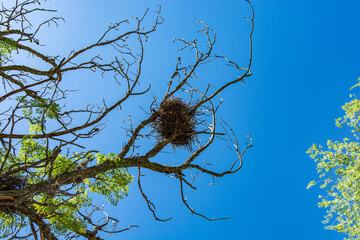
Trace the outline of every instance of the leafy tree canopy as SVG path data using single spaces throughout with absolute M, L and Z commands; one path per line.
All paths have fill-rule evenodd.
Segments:
M 347 239 L 351 240 L 360 239 L 360 145 L 359 141 L 360 137 L 360 99 L 351 93 L 352 100 L 342 107 L 345 113 L 343 117 L 336 119 L 336 127 L 348 126 L 351 131 L 352 135 L 342 141 L 334 141 L 328 140 L 327 145 L 327 149 L 319 145 L 314 144 L 309 150 L 310 157 L 317 162 L 317 169 L 321 180 L 317 182 L 313 181 L 309 183 L 308 188 L 320 182 L 320 188 L 327 190 L 324 196 L 319 196 L 320 199 L 319 206 L 327 208 L 327 213 L 323 222 L 327 229 L 334 230 L 348 235 Z M 360 78 L 358 83 L 350 89 L 360 87 Z

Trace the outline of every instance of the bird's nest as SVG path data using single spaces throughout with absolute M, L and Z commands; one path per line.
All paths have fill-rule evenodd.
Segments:
M 193 108 L 190 104 L 184 102 L 179 98 L 170 98 L 162 102 L 160 106 L 157 110 L 158 116 L 154 122 L 153 127 L 158 136 L 160 141 L 165 140 L 169 140 L 171 145 L 175 148 L 179 148 L 179 147 L 191 150 L 195 135 L 195 130 L 197 122 Z
M 18 176 L 7 176 L 0 179 L 0 192 L 3 191 L 7 191 L 21 189 L 25 187 L 27 180 Z M 17 209 L 13 206 L 12 206 L 5 204 L 1 204 L 0 202 L 0 211 L 6 214 L 13 214 L 17 212 Z M 8 202 L 13 200 L 13 197 L 9 196 L 3 196 L 3 198 L 1 198 L 1 202 Z

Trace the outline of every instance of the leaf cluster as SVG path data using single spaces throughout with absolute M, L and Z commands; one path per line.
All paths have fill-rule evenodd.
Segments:
M 315 144 L 309 149 L 308 153 L 317 163 L 317 168 L 321 184 L 320 187 L 326 189 L 326 196 L 318 196 L 321 200 L 318 206 L 327 208 L 327 213 L 323 222 L 327 229 L 333 230 L 347 234 L 350 240 L 360 239 L 360 148 L 359 142 L 346 138 L 342 141 L 332 141 L 328 140 L 326 149 L 320 145 Z M 350 127 L 352 132 L 358 141 L 358 135 L 360 131 L 360 101 L 356 98 L 347 103 L 342 107 L 345 112 L 344 117 L 337 119 L 335 124 L 339 127 L 346 125 Z M 316 181 L 311 181 L 308 186 L 309 187 L 316 185 Z
M 16 44 L 17 45 L 15 41 L 11 39 L 5 38 L 0 36 L 0 66 L 1 66 L 3 62 L 9 60 L 12 50 L 13 52 L 16 48 Z

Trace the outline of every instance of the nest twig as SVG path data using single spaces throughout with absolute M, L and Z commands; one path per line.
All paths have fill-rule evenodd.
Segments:
M 170 140 L 170 144 L 175 148 L 182 147 L 191 150 L 192 145 L 194 141 L 195 128 L 197 123 L 194 112 L 190 104 L 184 102 L 179 98 L 174 97 L 163 101 L 161 105 L 158 110 L 158 116 L 153 125 L 154 130 L 156 131 L 160 140 Z
M 20 178 L 22 177 L 12 176 L 7 176 L 0 179 L 0 191 L 7 191 L 20 189 L 25 187 L 26 185 L 26 179 Z M 14 201 L 14 197 L 10 196 L 2 196 L 0 199 L 0 211 L 5 213 L 6 214 L 13 214 L 17 212 L 16 208 L 7 204 L 1 204 L 1 202 L 3 202 Z

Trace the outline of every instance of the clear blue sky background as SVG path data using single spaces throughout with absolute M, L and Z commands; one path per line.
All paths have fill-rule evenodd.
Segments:
M 343 239 L 343 235 L 323 229 L 322 221 L 325 210 L 317 208 L 318 196 L 322 192 L 315 188 L 306 191 L 307 183 L 317 177 L 314 163 L 305 152 L 314 143 L 325 144 L 327 139 L 340 140 L 349 134 L 343 129 L 336 129 L 334 119 L 342 115 L 341 107 L 349 98 L 350 89 L 360 75 L 359 63 L 360 47 L 359 43 L 360 31 L 360 1 L 302 0 L 277 1 L 253 0 L 255 12 L 254 52 L 252 69 L 253 75 L 244 86 L 240 84 L 223 92 L 225 102 L 219 115 L 228 122 L 240 137 L 242 133 L 251 134 L 254 140 L 254 146 L 244 157 L 244 166 L 237 174 L 216 180 L 215 186 L 208 186 L 211 178 L 200 176 L 197 183 L 198 191 L 186 190 L 189 201 L 195 209 L 209 216 L 234 216 L 229 220 L 210 222 L 191 214 L 181 202 L 178 182 L 165 176 L 145 171 L 144 190 L 157 207 L 159 217 L 173 217 L 172 221 L 164 223 L 155 221 L 140 194 L 136 184 L 131 184 L 129 196 L 116 207 L 108 207 L 109 213 L 118 218 L 123 226 L 134 224 L 139 225 L 141 229 L 111 236 L 107 239 L 191 239 L 294 240 Z M 52 28 L 43 32 L 43 43 L 47 43 L 48 52 L 67 56 L 67 51 L 80 48 L 95 40 L 109 24 L 132 16 L 139 16 L 145 7 L 156 11 L 156 4 L 161 3 L 165 21 L 151 37 L 145 47 L 145 60 L 142 79 L 153 84 L 152 94 L 163 93 L 168 79 L 175 65 L 177 53 L 172 41 L 174 37 L 194 38 L 198 26 L 192 21 L 195 17 L 206 22 L 219 33 L 215 51 L 243 63 L 247 62 L 249 23 L 242 18 L 251 15 L 249 6 L 243 1 L 174 1 L 155 1 L 75 0 L 57 1 L 53 0 L 47 4 L 57 9 L 67 21 L 56 28 Z M 121 126 L 123 119 L 130 114 L 139 121 L 144 117 L 137 105 L 147 106 L 149 99 L 143 98 L 129 103 L 124 112 L 108 116 L 108 126 L 103 133 L 86 143 L 91 148 L 96 148 L 105 152 L 119 152 L 124 141 Z M 109 103 L 119 91 L 106 84 L 112 79 L 92 79 L 90 74 L 68 76 L 67 83 L 74 88 L 85 89 L 77 94 L 72 103 L 82 105 L 99 95 L 105 95 Z M 199 161 L 207 160 L 216 163 L 232 160 L 234 156 L 218 142 L 206 153 L 200 156 Z M 217 68 L 201 71 L 201 81 L 217 78 L 219 82 L 230 78 L 235 72 L 216 72 Z M 172 153 L 169 158 L 180 158 Z

